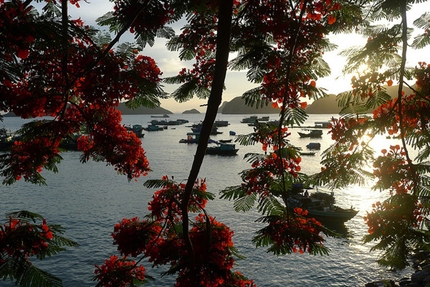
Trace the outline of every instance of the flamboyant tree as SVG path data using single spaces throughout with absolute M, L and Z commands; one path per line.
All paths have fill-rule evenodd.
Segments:
M 323 168 L 321 173 L 315 176 L 316 182 L 328 184 L 333 187 L 343 187 L 350 184 L 361 184 L 371 181 L 375 190 L 389 190 L 390 195 L 385 201 L 375 203 L 372 211 L 368 213 L 365 219 L 369 228 L 369 234 L 364 237 L 365 242 L 376 242 L 372 249 L 383 251 L 378 262 L 382 265 L 400 269 L 408 265 L 409 254 L 417 250 L 428 250 L 429 246 L 428 220 L 429 208 L 428 196 L 430 191 L 429 176 L 430 166 L 428 162 L 430 151 L 429 123 L 430 93 L 429 87 L 430 67 L 426 62 L 413 63 L 414 67 L 407 67 L 408 48 L 422 49 L 430 44 L 429 30 L 430 15 L 426 12 L 412 22 L 419 29 L 411 40 L 413 30 L 408 12 L 414 4 L 426 1 L 375 2 L 369 11 L 368 18 L 358 30 L 368 38 L 364 47 L 344 51 L 348 58 L 348 62 L 345 68 L 347 72 L 359 70 L 362 71 L 351 79 L 352 90 L 337 96 L 342 107 L 341 118 L 332 120 L 331 135 L 335 143 L 323 153 Z M 387 146 L 378 145 L 379 150 L 375 151 L 371 147 L 372 140 L 383 137 L 391 139 Z M 397 82 L 396 95 L 393 99 L 386 91 Z M 371 21 L 385 19 L 382 25 L 376 25 Z
M 278 255 L 294 252 L 328 254 L 320 232 L 328 232 L 319 222 L 306 216 L 307 210 L 287 210 L 286 205 L 291 189 L 296 182 L 327 183 L 337 187 L 356 181 L 367 171 L 361 168 L 374 159 L 360 137 L 371 130 L 373 135 L 384 132 L 399 133 L 403 147 L 394 146 L 374 160 L 378 188 L 392 188 L 393 196 L 387 202 L 375 204 L 375 211 L 367 217 L 371 233 L 366 240 L 381 240 L 376 248 L 388 250 L 381 262 L 402 268 L 409 247 L 424 246 L 428 234 L 416 228 L 427 211 L 426 195 L 428 166 L 424 162 L 428 155 L 428 90 L 428 66 L 424 64 L 409 73 L 405 67 L 408 30 L 406 12 L 415 1 L 361 1 L 357 2 L 321 0 L 281 1 L 228 0 L 224 1 L 160 1 L 114 0 L 114 11 L 100 18 L 99 24 L 108 26 L 115 36 L 109 43 L 96 30 L 68 17 L 67 2 L 48 1 L 41 15 L 27 1 L 0 1 L 1 73 L 1 109 L 35 121 L 22 127 L 7 153 L 0 155 L 0 169 L 6 185 L 21 178 L 36 183 L 44 182 L 39 172 L 42 168 L 54 170 L 60 158 L 60 142 L 85 130 L 77 145 L 83 153 L 82 160 L 105 160 L 131 179 L 147 174 L 149 166 L 139 140 L 122 126 L 120 114 L 115 108 L 122 100 L 133 106 L 142 105 L 155 106 L 164 93 L 161 87 L 161 72 L 152 59 L 141 54 L 145 45 L 153 43 L 156 36 L 168 37 L 168 49 L 178 51 L 182 60 L 195 60 L 194 67 L 164 81 L 181 85 L 171 96 L 182 102 L 196 96 L 209 99 L 199 143 L 187 183 L 179 184 L 166 178 L 146 182 L 146 186 L 159 188 L 149 206 L 149 215 L 144 218 L 123 219 L 114 229 L 112 236 L 122 257 L 112 256 L 102 265 L 96 267 L 97 286 L 130 286 L 145 282 L 146 270 L 133 258 L 146 257 L 155 265 L 169 265 L 167 273 L 177 275 L 176 286 L 253 286 L 254 283 L 232 269 L 236 252 L 231 240 L 232 230 L 205 212 L 205 203 L 214 197 L 198 177 L 211 129 L 221 100 L 227 69 L 247 69 L 249 81 L 261 84 L 243 95 L 250 105 L 270 104 L 279 108 L 279 125 L 257 126 L 254 134 L 239 138 L 242 144 L 261 143 L 265 155 L 247 155 L 252 167 L 242 173 L 243 185 L 224 190 L 222 197 L 236 200 L 236 209 L 246 211 L 256 204 L 265 227 L 257 232 L 253 242 Z M 364 50 L 352 53 L 348 68 L 354 69 L 357 63 L 367 63 L 370 73 L 353 78 L 353 91 L 342 98 L 341 103 L 346 103 L 345 117 L 333 122 L 332 134 L 336 144 L 326 152 L 323 161 L 325 168 L 320 174 L 310 178 L 300 172 L 300 154 L 289 141 L 288 125 L 304 123 L 306 100 L 325 96 L 325 92 L 317 87 L 318 78 L 328 75 L 331 69 L 321 56 L 332 48 L 326 35 L 361 28 L 371 36 Z M 11 278 L 22 285 L 31 284 L 21 266 L 31 266 L 29 257 L 50 255 L 50 246 L 74 246 L 74 242 L 61 240 L 61 235 L 43 221 L 41 225 L 30 225 L 20 213 L 11 215 L 0 233 L 0 276 Z M 371 20 L 400 15 L 401 23 L 386 29 L 373 28 Z M 13 245 L 23 230 L 31 233 L 37 248 L 29 249 Z M 391 84 L 394 79 L 399 81 L 399 94 L 396 100 L 387 99 L 382 83 Z M 413 95 L 406 97 L 402 94 L 404 78 L 409 76 L 418 78 Z M 125 31 L 135 34 L 136 42 L 113 48 Z M 187 23 L 178 36 L 167 25 L 185 17 Z M 408 154 L 408 144 L 422 149 L 415 164 Z M 354 115 L 375 108 L 374 120 Z M 418 47 L 426 45 L 429 38 L 425 32 L 414 44 Z M 48 286 L 62 283 L 46 275 L 43 282 Z M 417 23 L 420 28 L 429 29 L 424 15 Z M 228 62 L 230 52 L 237 52 L 237 57 Z M 37 271 L 32 276 L 43 277 L 44 273 Z M 397 54 L 399 47 L 403 47 L 402 55 Z M 69 1 L 78 7 L 80 1 Z M 400 237 L 407 230 L 409 237 Z M 190 213 L 198 215 L 193 221 Z

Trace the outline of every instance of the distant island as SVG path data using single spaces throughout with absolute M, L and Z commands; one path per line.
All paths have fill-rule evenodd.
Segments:
M 196 109 L 192 109 L 190 110 L 186 110 L 181 114 L 200 114 L 200 112 Z
M 135 109 L 131 109 L 127 107 L 126 107 L 125 103 L 120 103 L 118 107 L 116 108 L 124 115 L 135 115 L 148 114 L 152 114 L 156 115 L 158 114 L 162 115 L 167 114 L 173 114 L 172 112 L 168 110 L 161 107 L 153 108 L 144 107 L 142 106 Z
M 223 114 L 277 114 L 281 111 L 279 108 L 275 108 L 270 105 L 265 106 L 257 108 L 245 105 L 245 100 L 239 96 L 228 102 L 224 102 L 219 109 L 219 112 Z M 332 94 L 327 97 L 319 99 L 306 107 L 306 112 L 310 114 L 338 114 L 341 109 L 338 105 L 336 101 L 336 95 Z
M 225 114 L 266 114 L 279 113 L 279 109 L 273 107 L 269 105 L 262 108 L 250 107 L 245 105 L 245 100 L 240 97 L 237 97 L 232 100 L 228 102 L 224 102 L 219 109 L 219 112 Z M 326 97 L 321 98 L 308 105 L 305 110 L 309 114 L 339 114 L 342 108 L 338 104 L 336 99 L 338 95 L 331 94 Z M 388 94 L 393 98 L 397 96 L 398 85 L 394 85 L 389 87 L 387 86 L 385 87 Z M 410 94 L 414 92 L 408 87 L 404 87 L 405 94 Z
M 221 106 L 219 107 L 218 112 L 224 114 L 278 114 L 280 110 L 269 105 L 257 108 L 245 105 L 245 101 L 240 95 L 229 101 L 223 102 Z M 309 114 L 339 114 L 341 110 L 336 100 L 337 95 L 331 94 L 326 97 L 317 100 L 307 106 L 305 110 Z M 161 107 L 154 108 L 140 107 L 133 109 L 127 108 L 124 103 L 120 103 L 117 109 L 124 115 L 140 115 L 145 114 L 156 115 L 173 114 L 172 112 Z M 388 93 L 393 98 L 397 96 L 398 85 L 394 86 L 386 87 Z M 199 114 L 200 112 L 196 109 L 189 110 L 185 110 L 182 114 Z M 405 94 L 409 94 L 413 92 L 409 87 L 404 87 Z M 14 112 L 1 115 L 4 117 L 15 116 Z

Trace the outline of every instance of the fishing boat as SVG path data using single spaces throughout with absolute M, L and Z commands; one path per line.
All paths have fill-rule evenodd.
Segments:
M 243 118 L 241 121 L 241 123 L 245 123 L 252 126 L 259 122 L 265 122 L 269 121 L 270 117 L 268 116 L 259 117 L 255 116 L 251 116 L 249 117 Z
M 215 126 L 218 127 L 225 127 L 229 125 L 229 122 L 226 120 L 216 120 L 214 123 Z
M 313 152 L 306 152 L 300 151 L 300 155 L 303 156 L 313 156 L 317 153 Z
M 179 143 L 196 144 L 199 142 L 200 134 L 199 132 L 190 132 L 186 134 L 188 138 L 179 140 Z M 216 141 L 209 138 L 208 143 L 217 143 Z
M 288 199 L 288 207 L 291 209 L 298 207 L 308 211 L 308 216 L 316 219 L 324 223 L 326 222 L 331 223 L 343 223 L 353 218 L 359 211 L 351 207 L 349 208 L 343 208 L 335 205 L 335 200 L 333 192 L 323 192 L 318 190 L 314 192 L 309 193 L 310 190 L 297 186 L 292 189 L 291 193 Z
M 323 131 L 319 129 L 302 129 L 299 133 L 298 131 L 299 136 L 303 138 L 306 137 L 314 138 L 318 138 L 322 137 Z
M 228 156 L 232 156 L 237 155 L 237 153 L 238 149 L 236 149 L 234 144 L 222 143 L 220 143 L 215 146 L 213 146 L 207 147 L 206 152 L 206 154 L 213 155 Z
M 160 131 L 164 130 L 164 128 L 157 125 L 151 124 L 149 125 L 148 126 L 144 128 L 144 130 L 149 131 Z
M 143 130 L 144 130 L 143 126 L 139 124 L 134 124 L 136 125 L 128 126 L 126 124 L 125 128 L 130 132 L 133 132 L 139 138 L 143 138 L 144 136 Z
M 312 142 L 308 144 L 307 143 L 306 147 L 311 150 L 319 150 L 321 148 L 321 144 L 316 142 Z
M 197 123 L 199 124 L 193 124 L 191 128 L 191 130 L 195 133 L 200 133 L 200 132 L 202 129 L 202 123 Z M 213 126 L 210 133 L 212 135 L 222 134 L 222 132 L 220 132 L 219 133 L 218 128 L 217 126 Z
M 175 120 L 153 120 L 150 122 L 152 125 L 165 126 L 170 126 L 181 125 L 189 122 L 188 120 L 182 119 L 179 119 Z

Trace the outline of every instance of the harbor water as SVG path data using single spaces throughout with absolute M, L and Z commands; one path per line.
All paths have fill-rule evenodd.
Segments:
M 50 224 L 61 224 L 66 230 L 65 236 L 78 242 L 79 246 L 42 261 L 34 261 L 35 265 L 62 279 L 65 287 L 77 287 L 96 286 L 92 280 L 95 264 L 101 265 L 111 254 L 119 255 L 110 235 L 115 224 L 125 217 L 144 217 L 148 212 L 147 207 L 154 191 L 142 186 L 147 179 L 161 179 L 162 175 L 174 176 L 176 181 L 186 181 L 197 145 L 179 143 L 191 130 L 189 126 L 203 120 L 204 114 L 173 114 L 170 119 L 187 119 L 189 123 L 169 127 L 162 131 L 146 132 L 142 142 L 152 170 L 145 178 L 129 182 L 125 176 L 118 175 L 112 167 L 103 162 L 80 163 L 80 152 L 64 152 L 58 173 L 42 172 L 47 181 L 47 186 L 34 185 L 21 181 L 9 186 L 0 186 L 0 214 L 21 210 L 27 210 L 42 214 Z M 362 286 L 374 280 L 402 278 L 410 273 L 410 269 L 399 272 L 390 271 L 377 265 L 378 253 L 370 252 L 371 244 L 363 244 L 362 239 L 368 230 L 363 218 L 375 202 L 384 198 L 385 194 L 365 186 L 353 186 L 335 192 L 337 205 L 359 209 L 359 213 L 339 230 L 348 236 L 344 238 L 326 238 L 326 245 L 331 251 L 329 256 L 315 256 L 307 254 L 296 254 L 277 256 L 266 252 L 265 248 L 256 248 L 252 241 L 253 234 L 261 227 L 255 221 L 259 216 L 255 210 L 247 213 L 238 213 L 233 210 L 233 203 L 219 198 L 219 191 L 229 186 L 240 184 L 239 172 L 250 167 L 243 156 L 250 152 L 261 152 L 261 146 L 240 146 L 236 144 L 239 149 L 237 157 L 206 156 L 200 174 L 200 178 L 206 178 L 208 190 L 217 195 L 216 199 L 208 204 L 207 212 L 228 225 L 234 232 L 233 242 L 245 259 L 236 261 L 235 268 L 256 282 L 257 286 L 275 287 L 294 286 Z M 309 174 L 318 172 L 321 167 L 319 163 L 321 152 L 331 144 L 331 139 L 325 128 L 321 139 L 300 138 L 297 132 L 300 128 L 291 128 L 290 141 L 306 150 L 306 145 L 311 142 L 321 142 L 321 150 L 317 150 L 315 156 L 303 156 L 302 171 Z M 230 126 L 218 128 L 221 133 L 211 138 L 216 140 L 236 138 L 228 132 L 233 131 L 237 134 L 249 134 L 254 128 L 239 122 L 248 115 L 219 115 L 217 119 L 229 121 Z M 156 278 L 148 286 L 174 286 L 175 278 L 171 276 L 160 277 L 161 270 L 147 265 L 148 274 Z M 123 123 L 127 125 L 140 124 L 146 127 L 152 118 L 148 115 L 123 116 Z M 20 127 L 24 121 L 14 117 L 6 117 L 0 126 L 12 131 Z M 328 121 L 332 115 L 310 115 L 304 126 L 312 126 L 316 122 Z M 16 286 L 8 281 L 0 281 L 0 286 Z M 277 115 L 270 115 L 270 120 L 275 120 Z

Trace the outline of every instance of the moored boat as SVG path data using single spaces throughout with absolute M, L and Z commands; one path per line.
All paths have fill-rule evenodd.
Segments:
M 225 127 L 229 125 L 229 122 L 226 120 L 216 120 L 214 123 L 215 126 L 218 127 Z
M 234 144 L 222 143 L 220 143 L 216 145 L 218 146 L 213 146 L 207 147 L 206 152 L 206 154 L 213 155 L 228 156 L 232 156 L 237 155 L 237 153 L 238 149 L 236 149 Z
M 303 156 L 313 156 L 317 153 L 313 152 L 302 152 L 301 150 L 300 155 Z
M 125 126 L 128 131 L 133 132 L 135 133 L 138 138 L 143 138 L 144 136 L 143 130 L 144 130 L 143 126 L 139 124 L 136 124 L 132 126 Z
M 199 142 L 200 134 L 199 132 L 190 132 L 186 134 L 188 138 L 179 140 L 179 144 L 180 143 L 197 144 Z M 209 138 L 208 143 L 215 143 L 217 142 Z
M 299 132 L 298 131 L 299 136 L 303 138 L 303 137 L 318 138 L 322 137 L 323 131 L 319 129 L 304 129 Z
M 157 125 L 151 124 L 149 125 L 148 126 L 144 128 L 144 130 L 149 131 L 160 131 L 164 130 L 164 128 Z
M 308 144 L 307 143 L 306 147 L 311 150 L 319 150 L 321 148 L 321 144 L 316 142 L 312 142 Z
M 202 123 L 197 123 L 199 124 L 193 124 L 191 128 L 191 130 L 195 133 L 200 133 L 200 132 L 202 128 Z M 223 133 L 218 131 L 218 127 L 214 125 L 212 128 L 211 132 L 209 133 L 212 135 L 222 134 Z
M 150 122 L 152 125 L 167 126 L 181 125 L 189 122 L 188 120 L 182 119 L 178 119 L 176 120 L 153 120 Z
M 318 191 L 309 193 L 309 191 L 299 187 L 295 190 L 293 189 L 288 199 L 288 207 L 291 209 L 298 207 L 308 211 L 308 216 L 315 218 L 320 221 L 324 223 L 343 223 L 353 218 L 359 211 L 351 207 L 349 208 L 343 208 L 335 205 L 335 201 L 334 194 L 325 192 Z
M 255 116 L 249 116 L 251 117 L 243 118 L 241 121 L 241 123 L 245 123 L 251 125 L 255 125 L 255 123 L 260 122 L 265 122 L 269 121 L 270 117 L 268 116 L 259 117 Z

